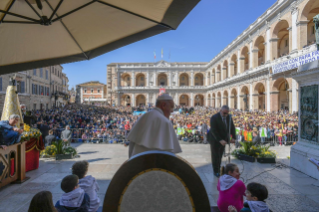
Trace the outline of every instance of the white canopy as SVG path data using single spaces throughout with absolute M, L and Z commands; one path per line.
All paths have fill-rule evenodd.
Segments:
M 172 29 L 176 29 L 181 22 L 200 0 L 0 0 L 0 74 L 8 73 L 53 65 L 91 59 L 105 53 L 129 44 Z

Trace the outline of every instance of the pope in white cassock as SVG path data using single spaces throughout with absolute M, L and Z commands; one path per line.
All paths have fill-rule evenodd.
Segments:
M 129 140 L 129 159 L 133 156 L 142 152 L 154 150 L 171 152 L 172 153 L 178 153 L 182 151 L 175 132 L 169 117 L 174 108 L 173 98 L 167 94 L 163 94 L 158 97 L 156 103 L 156 107 L 151 111 L 145 114 L 141 117 L 137 121 L 128 135 L 126 140 Z

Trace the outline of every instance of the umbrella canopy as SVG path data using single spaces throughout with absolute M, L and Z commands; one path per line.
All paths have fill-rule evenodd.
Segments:
M 0 0 L 0 74 L 3 74 L 47 66 L 91 59 L 105 53 L 121 47 L 157 34 L 176 29 L 181 22 L 200 0 Z

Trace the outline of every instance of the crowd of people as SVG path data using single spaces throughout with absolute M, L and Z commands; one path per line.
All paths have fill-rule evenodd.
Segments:
M 58 108 L 50 110 L 36 111 L 32 112 L 36 120 L 35 127 L 39 128 L 42 133 L 44 139 L 52 129 L 51 134 L 60 139 L 67 127 L 71 133 L 70 142 L 114 143 L 126 143 L 126 136 L 141 115 L 133 115 L 133 111 L 139 108 L 121 107 L 97 107 L 85 105 L 79 105 L 73 104 L 62 108 Z M 289 112 L 284 110 L 275 112 L 233 110 L 231 112 L 236 129 L 236 146 L 239 146 L 239 141 L 251 141 L 255 143 L 269 143 L 272 145 L 287 145 L 297 141 L 298 135 L 298 114 Z M 208 107 L 189 107 L 177 106 L 170 117 L 172 123 L 179 140 L 185 142 L 207 143 L 207 136 L 210 126 L 210 117 L 220 110 Z M 145 108 L 145 110 L 150 110 L 153 108 Z M 50 144 L 50 139 L 45 145 Z

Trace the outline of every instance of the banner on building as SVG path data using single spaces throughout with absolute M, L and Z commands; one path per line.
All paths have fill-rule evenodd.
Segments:
M 315 51 L 295 58 L 289 60 L 272 66 L 272 73 L 275 74 L 281 73 L 287 71 L 298 68 L 299 66 L 312 62 L 316 60 L 319 60 L 319 51 Z
M 164 88 L 160 88 L 159 91 L 159 96 L 165 93 L 166 91 L 166 89 Z

